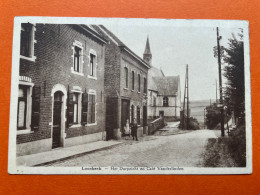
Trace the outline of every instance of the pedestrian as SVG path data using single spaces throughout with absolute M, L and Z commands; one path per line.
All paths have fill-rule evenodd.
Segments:
M 137 130 L 138 126 L 135 118 L 134 117 L 134 121 L 131 125 L 131 133 L 133 137 L 133 141 L 134 139 L 135 137 L 137 142 L 138 141 L 137 134 Z
M 124 128 L 124 135 L 129 135 L 129 138 L 131 134 L 130 131 L 131 131 L 130 128 L 129 121 L 127 118 L 126 124 Z

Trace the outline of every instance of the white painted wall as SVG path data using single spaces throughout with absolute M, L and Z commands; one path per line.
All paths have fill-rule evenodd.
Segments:
M 175 117 L 173 116 L 180 117 L 180 109 L 181 103 L 180 88 L 179 90 L 176 97 L 168 97 L 169 103 L 169 107 L 163 107 L 163 97 L 165 96 L 158 96 L 156 92 L 154 91 L 149 90 L 148 95 L 148 118 L 153 118 L 153 116 L 154 116 L 158 117 L 160 111 L 164 111 L 164 116 L 171 117 Z M 153 106 L 153 99 L 156 98 L 156 106 Z M 176 108 L 175 110 L 175 106 L 177 106 Z

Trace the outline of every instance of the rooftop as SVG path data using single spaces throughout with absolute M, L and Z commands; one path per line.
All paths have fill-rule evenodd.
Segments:
M 178 91 L 179 84 L 180 80 L 180 77 L 178 76 L 167 76 L 165 77 L 152 77 L 153 80 L 155 85 L 156 85 L 157 90 L 159 95 L 163 95 L 168 96 L 177 95 Z

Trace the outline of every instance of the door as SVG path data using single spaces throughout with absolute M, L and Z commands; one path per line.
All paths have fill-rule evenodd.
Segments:
M 130 101 L 128 100 L 122 100 L 121 109 L 121 130 L 124 134 L 124 128 L 127 122 L 127 118 L 129 121 L 129 111 Z
M 52 137 L 53 139 L 52 144 L 52 148 L 62 147 L 61 146 L 61 121 L 62 103 L 62 96 L 63 96 L 62 92 L 59 92 L 59 91 L 54 94 L 54 98 L 53 115 L 53 128 Z
M 145 106 L 143 106 L 143 126 L 147 126 L 147 107 Z
M 113 139 L 113 130 L 119 128 L 118 117 L 118 98 L 112 97 L 107 97 L 106 102 L 106 139 L 108 140 Z
M 159 111 L 159 115 L 160 117 L 164 117 L 164 111 Z

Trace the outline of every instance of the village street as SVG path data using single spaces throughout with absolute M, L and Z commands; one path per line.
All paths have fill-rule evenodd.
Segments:
M 160 136 L 148 136 L 138 139 L 141 141 L 134 141 L 130 138 L 128 138 L 127 142 L 121 145 L 114 148 L 97 152 L 91 154 L 87 154 L 83 156 L 55 163 L 48 166 L 101 166 L 113 166 L 117 167 L 122 166 L 138 166 L 142 167 L 157 166 L 168 166 L 191 167 L 202 166 L 201 162 L 203 159 L 201 156 L 205 150 L 205 146 L 209 138 L 215 138 L 219 135 L 219 131 L 207 130 L 197 130 L 178 134 L 174 135 Z

